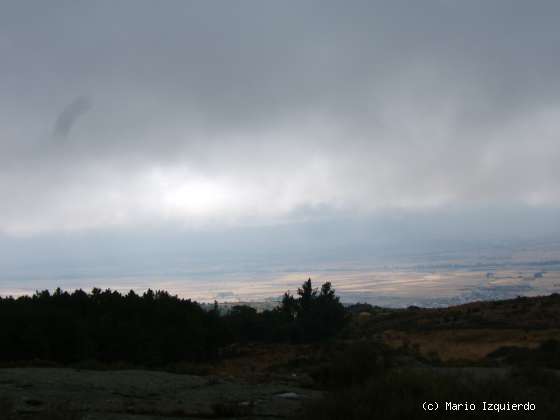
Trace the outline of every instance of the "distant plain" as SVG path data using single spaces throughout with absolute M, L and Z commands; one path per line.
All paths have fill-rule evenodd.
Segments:
M 35 273 L 19 273 L 13 277 L 5 273 L 0 286 L 0 295 L 14 295 L 31 294 L 38 289 L 52 289 L 58 287 L 69 290 L 80 288 L 88 290 L 94 287 L 109 288 L 125 292 L 131 289 L 140 292 L 149 288 L 167 290 L 171 293 L 203 302 L 261 302 L 266 306 L 273 305 L 285 291 L 295 292 L 303 279 L 310 277 L 317 283 L 333 282 L 344 303 L 363 302 L 386 307 L 421 306 L 445 306 L 480 300 L 506 299 L 521 296 L 534 296 L 560 292 L 560 245 L 556 243 L 523 245 L 503 245 L 499 247 L 477 248 L 455 251 L 435 251 L 403 255 L 392 255 L 383 258 L 362 256 L 354 260 L 319 259 L 308 261 L 253 260 L 215 265 L 204 262 L 195 262 L 171 271 L 164 267 L 145 270 L 131 270 L 131 274 L 84 268 L 79 271 L 42 276 Z

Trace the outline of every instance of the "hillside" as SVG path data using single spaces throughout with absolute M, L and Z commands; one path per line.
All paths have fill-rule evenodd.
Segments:
M 162 365 L 91 360 L 65 362 L 44 360 L 4 361 L 0 374 L 0 418 L 12 420 L 101 420 L 159 420 L 175 418 L 303 418 L 307 419 L 424 418 L 421 403 L 425 399 L 484 401 L 488 399 L 532 402 L 539 408 L 532 418 L 553 418 L 550 413 L 559 410 L 560 366 L 560 295 L 491 302 L 480 302 L 446 308 L 432 309 L 415 308 L 389 309 L 360 304 L 346 308 L 346 322 L 339 326 L 335 335 L 301 341 L 301 336 L 287 336 L 271 341 L 264 336 L 252 335 L 261 316 L 253 310 L 237 308 L 223 320 L 230 329 L 229 340 L 210 358 L 187 358 Z M 298 300 L 286 299 L 284 304 L 297 304 Z M 454 413 L 445 418 L 463 418 Z M 163 295 L 168 305 L 170 297 Z M 397 401 L 397 395 L 405 396 Z

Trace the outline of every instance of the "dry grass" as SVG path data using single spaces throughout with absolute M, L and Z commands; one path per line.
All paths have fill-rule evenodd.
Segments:
M 508 346 L 513 346 L 529 348 L 534 348 L 547 339 L 560 339 L 560 330 L 556 329 L 529 331 L 518 329 L 466 329 L 461 330 L 413 331 L 397 331 L 393 330 L 385 331 L 383 335 L 384 343 L 393 348 L 408 346 L 418 349 L 422 355 L 427 356 L 437 353 L 442 361 L 464 360 L 471 361 L 480 361 L 490 353 L 501 347 Z

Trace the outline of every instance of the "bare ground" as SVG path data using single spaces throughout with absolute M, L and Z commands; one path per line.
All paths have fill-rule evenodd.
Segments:
M 136 370 L 108 371 L 92 371 L 61 368 L 11 368 L 0 370 L 0 397 L 4 402 L 4 412 L 0 412 L 0 419 L 47 418 L 54 411 L 71 413 L 71 419 L 90 420 L 130 420 L 199 419 L 241 418 L 256 419 L 285 418 L 297 412 L 304 401 L 320 397 L 320 392 L 299 387 L 293 383 L 249 383 L 238 379 L 210 376 L 181 375 L 163 372 Z

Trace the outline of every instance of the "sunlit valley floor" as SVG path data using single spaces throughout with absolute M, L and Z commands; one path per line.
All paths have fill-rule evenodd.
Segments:
M 317 283 L 332 282 L 344 303 L 363 302 L 386 307 L 404 307 L 412 305 L 430 307 L 448 306 L 473 301 L 544 295 L 560 291 L 560 242 L 542 244 L 515 245 L 503 244 L 499 247 L 478 248 L 458 251 L 436 251 L 412 254 L 340 260 L 322 258 L 286 263 L 271 259 L 261 259 L 216 263 L 197 261 L 180 262 L 173 268 L 159 266 L 143 268 L 140 260 L 137 268 L 128 273 L 96 266 L 87 266 L 46 276 L 31 272 L 4 272 L 0 288 L 0 295 L 15 295 L 30 294 L 39 289 L 52 289 L 57 286 L 67 290 L 80 288 L 87 290 L 97 287 L 125 292 L 131 289 L 141 293 L 149 288 L 162 290 L 201 302 L 211 303 L 215 301 L 226 303 L 247 302 L 261 308 L 273 307 L 285 291 L 294 292 L 303 280 L 310 277 Z

